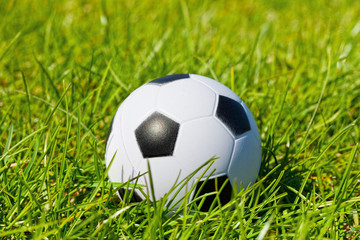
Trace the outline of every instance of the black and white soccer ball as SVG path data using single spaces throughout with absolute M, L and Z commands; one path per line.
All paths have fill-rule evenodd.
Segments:
M 240 192 L 241 186 L 246 187 L 255 182 L 257 177 L 261 162 L 261 142 L 259 132 L 254 119 L 245 103 L 232 91 L 222 84 L 214 80 L 203 76 L 192 74 L 177 74 L 156 79 L 140 87 L 130 94 L 119 107 L 112 121 L 106 145 L 105 159 L 107 166 L 112 162 L 108 172 L 109 179 L 113 182 L 125 182 L 142 174 L 137 183 L 149 187 L 148 162 L 151 170 L 155 200 L 162 198 L 175 184 L 191 174 L 198 168 L 213 157 L 217 158 L 205 175 L 200 178 L 204 171 L 199 171 L 188 181 L 187 186 L 182 188 L 174 199 L 179 199 L 185 196 L 186 191 L 192 188 L 197 183 L 190 195 L 190 200 L 197 195 L 215 191 L 215 181 L 220 187 L 223 182 L 228 181 L 220 195 L 221 203 L 229 202 L 234 185 Z M 146 189 L 142 191 L 135 189 L 132 200 L 139 201 L 145 198 Z M 120 189 L 119 194 L 123 198 L 124 191 Z M 207 200 L 204 205 L 208 205 L 212 202 Z M 200 188 L 205 179 L 205 184 Z

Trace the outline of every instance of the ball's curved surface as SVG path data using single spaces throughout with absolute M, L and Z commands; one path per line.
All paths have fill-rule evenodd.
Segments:
M 191 74 L 177 74 L 156 79 L 138 88 L 121 104 L 112 121 L 106 145 L 105 159 L 107 166 L 112 162 L 108 175 L 111 182 L 125 182 L 141 174 L 148 172 L 148 160 L 151 169 L 155 200 L 162 198 L 174 185 L 176 181 L 180 181 L 193 172 L 208 160 L 214 157 L 218 158 L 206 173 L 212 176 L 205 175 L 199 179 L 203 171 L 197 172 L 174 199 L 179 199 L 185 195 L 186 189 L 190 190 L 197 181 L 198 183 L 190 197 L 191 199 L 194 195 L 214 191 L 215 181 L 220 187 L 222 182 L 229 181 L 220 195 L 223 203 L 229 201 L 231 195 L 232 187 L 235 183 L 238 190 L 255 182 L 261 163 L 261 142 L 259 132 L 253 116 L 242 100 L 232 91 L 221 83 L 203 76 Z M 138 184 L 149 186 L 149 176 L 146 174 L 138 178 Z M 136 189 L 133 200 L 139 200 L 144 199 L 143 193 Z M 201 190 L 199 186 L 207 178 L 209 179 Z M 205 209 L 212 201 L 204 203 Z M 120 197 L 124 191 L 119 191 Z

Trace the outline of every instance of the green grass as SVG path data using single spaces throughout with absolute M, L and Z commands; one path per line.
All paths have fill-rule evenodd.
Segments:
M 90 239 L 94 238 L 117 239 L 354 239 L 360 237 L 359 213 L 360 209 L 360 130 L 359 126 L 360 104 L 360 2 L 336 0 L 302 1 L 186 1 L 88 1 L 0 0 L 0 239 Z M 201 214 L 189 203 L 182 211 L 170 217 L 163 201 L 155 203 L 145 201 L 135 204 L 120 202 L 107 179 L 104 158 L 105 141 L 110 122 L 118 106 L 133 90 L 149 80 L 172 73 L 195 73 L 214 78 L 232 88 L 248 105 L 258 123 L 263 146 L 262 165 L 258 182 L 246 191 L 238 194 L 230 204 Z

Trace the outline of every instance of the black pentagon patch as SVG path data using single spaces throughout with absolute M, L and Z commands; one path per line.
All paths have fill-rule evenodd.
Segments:
M 220 205 L 224 205 L 230 201 L 232 196 L 232 187 L 227 175 L 223 175 L 225 176 L 216 177 L 218 178 L 208 179 L 204 184 L 204 181 L 199 181 L 197 185 L 196 186 L 194 196 L 197 197 L 202 197 L 196 201 L 196 204 L 199 205 L 203 198 L 202 195 L 213 192 L 217 191 L 221 191 L 220 192 L 216 194 L 215 193 L 206 197 L 202 205 L 201 205 L 199 210 L 205 212 L 209 211 L 210 208 L 214 201 L 215 199 L 215 204 L 214 203 L 214 207 L 218 205 L 217 199 L 216 201 L 215 198 L 217 194 L 218 194 L 220 201 Z M 228 180 L 227 182 L 225 181 Z
M 151 84 L 157 84 L 161 85 L 171 82 L 181 79 L 183 79 L 190 78 L 189 74 L 174 74 L 176 75 L 163 76 L 165 77 L 158 78 L 148 83 Z
M 220 95 L 218 104 L 216 112 L 216 116 L 228 127 L 235 137 L 237 137 L 246 132 L 250 130 L 250 124 L 245 111 L 241 104 L 227 97 Z
M 122 200 L 126 202 L 129 201 L 130 203 L 137 202 L 141 202 L 143 199 L 135 192 L 137 191 L 133 191 L 130 189 L 122 188 L 118 190 L 118 192 Z M 129 200 L 124 198 L 127 197 L 128 197 L 131 196 Z
M 165 156 L 171 156 L 173 153 L 178 132 L 179 128 L 179 123 L 178 123 L 163 115 L 161 113 L 155 112 L 146 119 L 135 131 L 136 138 L 141 151 L 144 158 L 160 157 Z

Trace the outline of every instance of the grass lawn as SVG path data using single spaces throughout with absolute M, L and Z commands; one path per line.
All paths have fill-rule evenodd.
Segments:
M 360 239 L 359 213 L 360 209 L 360 1 L 333 0 L 219 1 L 171 0 L 147 1 L 90 1 L 0 0 L 0 239 L 282 239 Z M 113 186 L 109 184 L 104 159 L 106 137 L 111 120 L 118 106 L 133 90 L 152 79 L 175 73 L 196 73 L 216 79 L 234 90 L 250 108 L 259 127 L 263 149 L 262 164 L 257 184 L 238 194 L 230 204 L 205 213 L 194 211 L 191 203 L 171 216 L 163 207 L 164 201 L 132 203 L 120 201 Z

